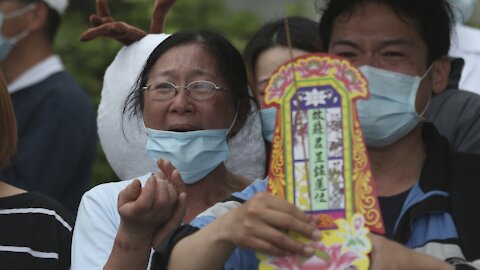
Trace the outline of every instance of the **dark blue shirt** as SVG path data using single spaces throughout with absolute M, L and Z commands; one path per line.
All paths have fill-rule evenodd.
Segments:
M 11 95 L 17 120 L 19 141 L 17 152 L 11 160 L 10 166 L 0 172 L 0 179 L 20 188 L 32 191 L 37 191 L 53 198 L 62 203 L 72 214 L 76 213 L 81 197 L 89 186 L 96 145 L 96 127 L 94 107 L 86 94 L 74 80 L 67 73 L 62 71 L 54 74 L 39 83 L 13 93 Z

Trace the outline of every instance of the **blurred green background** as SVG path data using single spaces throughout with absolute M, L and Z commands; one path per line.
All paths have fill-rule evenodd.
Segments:
M 96 109 L 100 100 L 104 72 L 121 46 L 118 42 L 109 39 L 101 38 L 88 42 L 80 42 L 79 37 L 81 33 L 89 28 L 89 16 L 95 13 L 95 0 L 84 0 L 80 1 L 70 1 L 70 5 L 63 19 L 62 25 L 55 44 L 56 49 L 62 58 L 67 70 L 81 85 L 91 98 Z M 267 18 L 246 9 L 230 8 L 225 0 L 177 0 L 167 17 L 166 28 L 166 33 L 171 33 L 184 29 L 207 29 L 223 33 L 241 52 L 250 37 Z M 154 0 L 110 0 L 108 3 L 113 17 L 119 21 L 124 21 L 136 26 L 148 32 L 152 8 Z M 98 142 L 96 158 L 91 182 L 91 186 L 104 182 L 119 180 L 110 167 Z M 312 10 L 300 0 L 283 2 L 276 17 L 288 15 L 299 15 L 306 14 Z

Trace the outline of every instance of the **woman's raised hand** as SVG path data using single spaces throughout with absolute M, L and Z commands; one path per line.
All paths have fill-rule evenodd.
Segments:
M 150 33 L 154 34 L 155 33 L 163 33 L 164 31 L 165 21 L 167 14 L 169 10 L 173 5 L 176 1 L 177 0 L 155 0 L 153 12 L 151 22 Z
M 130 25 L 124 22 L 119 21 L 115 21 L 111 14 L 107 5 L 106 0 L 96 0 L 96 8 L 97 14 L 90 15 L 90 22 L 92 27 L 87 30 L 80 35 L 80 41 L 89 41 L 95 39 L 99 37 L 103 37 L 115 39 L 124 45 L 128 45 L 143 38 L 147 33 L 140 29 Z
M 128 232 L 133 237 L 140 239 L 151 239 L 158 227 L 166 223 L 172 215 L 176 206 L 177 200 L 177 194 L 172 184 L 160 173 L 150 175 L 143 188 L 139 180 L 135 180 L 118 194 L 118 210 L 121 218 L 120 227 L 122 230 Z
M 146 269 L 149 259 L 152 246 L 158 245 L 166 234 L 177 227 L 181 222 L 185 213 L 186 203 L 186 195 L 184 187 L 178 172 L 168 161 L 158 161 L 160 172 L 151 175 L 142 188 L 140 181 L 136 179 L 118 194 L 118 210 L 121 219 L 119 227 L 111 253 L 105 265 L 104 269 Z
M 239 208 L 231 211 L 223 216 L 220 226 L 222 235 L 221 238 L 226 239 L 231 243 L 242 248 L 249 248 L 264 253 L 276 256 L 283 256 L 289 254 L 300 254 L 306 256 L 311 256 L 314 250 L 295 240 L 288 235 L 287 231 L 295 232 L 308 238 L 318 240 L 320 237 L 320 232 L 316 230 L 316 226 L 312 216 L 306 214 L 296 207 L 284 200 L 268 193 L 258 193 Z
M 115 21 L 109 10 L 106 0 L 96 0 L 96 10 L 97 14 L 90 15 L 90 22 L 92 27 L 80 35 L 80 41 L 88 41 L 100 37 L 112 38 L 118 41 L 124 45 L 129 45 L 134 42 L 139 40 L 148 34 L 145 31 L 121 21 Z M 151 23 L 150 33 L 161 33 L 164 31 L 165 19 L 168 11 L 175 2 L 175 0 L 155 0 Z

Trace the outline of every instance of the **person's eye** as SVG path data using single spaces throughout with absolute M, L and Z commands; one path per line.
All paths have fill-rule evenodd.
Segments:
M 171 84 L 167 83 L 160 83 L 153 85 L 152 90 L 153 90 L 159 93 L 164 93 L 169 92 L 173 90 L 174 90 L 174 88 Z
M 350 59 L 357 57 L 357 54 L 351 51 L 339 51 L 334 54 L 343 58 Z
M 215 86 L 213 84 L 206 82 L 196 82 L 192 84 L 191 83 L 190 88 L 191 90 L 199 92 L 208 92 L 213 91 L 215 90 Z
M 398 51 L 387 51 L 382 53 L 382 56 L 392 58 L 398 58 L 403 57 L 406 55 L 402 52 Z

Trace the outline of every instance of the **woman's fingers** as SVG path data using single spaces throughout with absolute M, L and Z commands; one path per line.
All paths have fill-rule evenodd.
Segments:
M 312 255 L 310 254 L 305 254 L 305 244 L 296 240 L 286 233 L 289 231 L 294 232 L 303 236 L 311 239 L 315 228 L 312 224 L 305 223 L 296 219 L 289 214 L 269 209 L 264 209 L 261 215 L 252 216 L 249 212 L 248 217 L 243 219 L 242 226 L 246 232 L 241 234 L 248 235 L 256 239 L 260 239 L 268 243 L 273 247 L 287 253 L 295 254 Z M 242 239 L 245 241 L 250 242 L 250 239 Z
M 279 256 L 289 254 L 301 254 L 305 256 L 312 256 L 313 250 L 287 233 L 290 231 L 304 236 L 310 239 L 318 239 L 320 234 L 315 225 L 311 222 L 312 218 L 305 214 L 301 211 L 284 200 L 267 193 L 259 193 L 246 203 L 225 216 L 225 222 L 224 227 L 231 227 L 232 229 L 226 232 L 233 235 L 231 237 L 227 236 L 235 244 L 243 247 L 256 249 L 269 254 Z
M 141 185 L 140 180 L 136 179 L 121 191 L 120 192 L 118 196 L 118 206 L 120 207 L 124 205 L 129 202 L 134 201 L 138 198 L 141 193 L 142 188 Z
M 151 22 L 150 33 L 154 34 L 158 33 L 162 33 L 164 32 L 165 20 L 168 12 L 175 2 L 175 0 L 156 0 L 154 6 Z
M 103 17 L 111 17 L 111 14 L 108 7 L 106 0 L 96 0 L 96 7 L 97 15 Z
M 134 42 L 139 40 L 144 37 L 147 33 L 140 29 L 134 27 L 122 22 L 110 22 L 112 23 L 107 23 L 100 26 L 91 28 L 80 35 L 80 41 L 89 41 L 99 37 L 111 38 L 116 40 L 125 45 L 129 45 Z
M 171 177 L 170 181 L 178 194 L 187 192 L 186 191 L 186 188 L 182 178 L 178 170 L 174 170 L 171 175 Z
M 157 166 L 160 170 L 165 175 L 167 179 L 171 178 L 171 173 L 172 175 L 173 170 L 176 170 L 175 169 L 171 163 L 171 162 L 167 160 L 160 159 L 158 160 L 157 161 Z
M 153 175 L 149 177 L 149 178 L 145 184 L 140 195 L 136 201 L 135 203 L 135 207 L 134 211 L 138 213 L 139 214 L 150 211 L 154 206 L 156 194 L 157 194 L 158 182 Z
M 277 247 L 268 242 L 261 239 L 255 238 L 257 239 L 251 239 L 249 243 L 253 246 L 256 251 L 274 256 L 285 256 L 289 253 L 288 252 Z
M 248 210 L 253 212 L 257 211 L 259 215 L 262 215 L 264 210 L 262 209 L 270 209 L 275 211 L 279 213 L 284 213 L 290 216 L 290 219 L 285 221 L 286 222 L 297 221 L 303 223 L 308 224 L 312 223 L 313 217 L 305 213 L 295 206 L 284 199 L 265 192 L 257 193 L 250 201 L 246 203 Z M 281 227 L 284 226 L 290 226 L 299 223 L 288 223 L 284 224 L 276 224 Z M 301 233 L 305 232 L 304 228 L 300 228 L 296 227 L 292 229 L 299 229 Z M 284 228 L 287 229 L 291 229 L 293 228 Z
M 158 168 L 166 175 L 166 179 L 172 184 L 174 188 L 178 195 L 179 194 L 185 191 L 185 186 L 183 181 L 179 173 L 171 163 L 171 162 L 167 160 L 163 160 L 159 159 L 157 163 Z
M 112 17 L 101 17 L 97 15 L 94 14 L 89 17 L 89 20 L 91 24 L 93 27 L 97 27 L 107 23 L 110 23 L 114 21 Z

